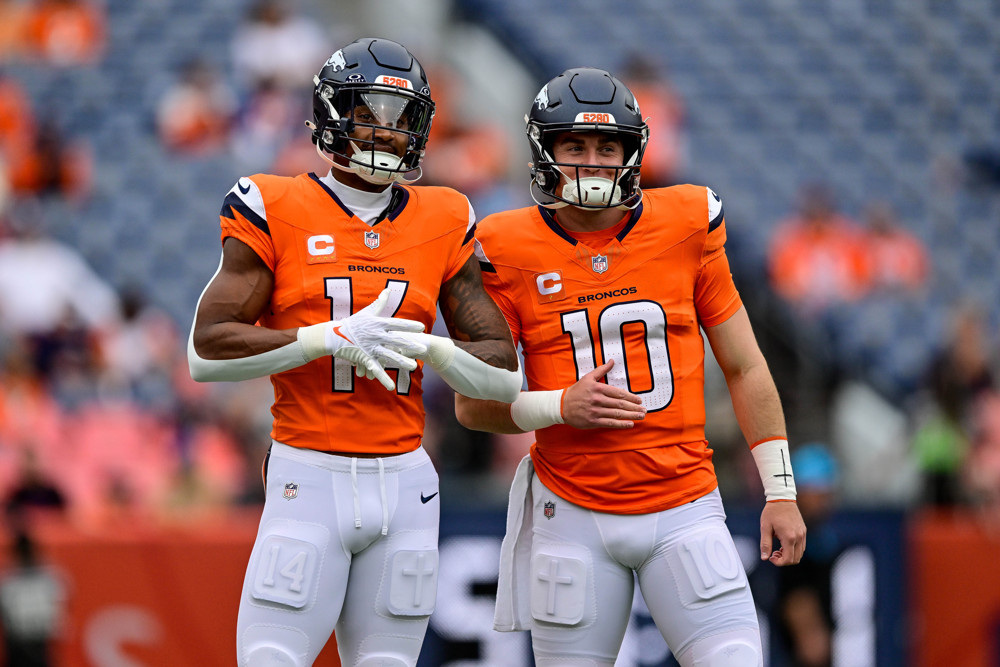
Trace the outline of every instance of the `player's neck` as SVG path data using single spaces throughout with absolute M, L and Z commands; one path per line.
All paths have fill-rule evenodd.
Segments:
M 559 209 L 555 213 L 555 217 L 560 226 L 571 232 L 591 232 L 604 230 L 613 227 L 622 220 L 623 212 L 617 208 L 586 210 L 571 206 L 567 206 Z

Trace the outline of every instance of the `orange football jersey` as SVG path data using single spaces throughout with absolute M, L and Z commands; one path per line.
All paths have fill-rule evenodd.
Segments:
M 455 190 L 441 187 L 394 187 L 388 215 L 372 227 L 356 217 L 315 174 L 302 174 L 293 178 L 260 174 L 240 179 L 227 196 L 220 215 L 222 240 L 231 236 L 249 245 L 274 273 L 274 288 L 269 307 L 258 324 L 273 329 L 294 328 L 349 316 L 372 302 L 388 286 L 393 316 L 424 322 L 427 332 L 433 327 L 441 284 L 456 274 L 473 253 L 474 228 L 468 200 Z M 358 378 L 347 361 L 327 356 L 271 377 L 275 393 L 272 438 L 287 445 L 326 451 L 400 454 L 419 447 L 425 425 L 421 386 L 422 364 L 416 371 L 390 370 L 398 388 L 390 393 L 377 381 Z
M 546 208 L 534 207 L 490 215 L 478 224 L 476 248 L 487 288 L 507 318 L 516 342 L 521 343 L 529 390 L 548 390 L 566 387 L 611 358 L 616 361 L 606 380 L 641 396 L 648 413 L 630 430 L 580 430 L 561 424 L 538 430 L 531 454 L 540 481 L 562 497 L 590 509 L 622 514 L 654 512 L 683 504 L 715 488 L 717 482 L 704 432 L 704 345 L 699 327 L 721 324 L 742 306 L 724 250 L 726 234 L 722 206 L 715 193 L 704 187 L 685 185 L 644 191 L 642 201 L 604 248 L 591 248 L 562 229 Z

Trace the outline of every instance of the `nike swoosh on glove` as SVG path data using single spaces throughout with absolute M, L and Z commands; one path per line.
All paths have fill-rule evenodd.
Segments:
M 412 320 L 384 316 L 390 294 L 388 287 L 370 304 L 356 313 L 346 318 L 310 326 L 310 338 L 321 332 L 323 337 L 322 344 L 327 354 L 346 360 L 356 367 L 356 375 L 376 379 L 388 390 L 395 390 L 395 383 L 384 370 L 387 366 L 413 371 L 418 366 L 411 357 L 426 352 L 426 346 L 419 342 L 407 339 L 400 332 L 416 333 L 424 330 L 424 324 Z

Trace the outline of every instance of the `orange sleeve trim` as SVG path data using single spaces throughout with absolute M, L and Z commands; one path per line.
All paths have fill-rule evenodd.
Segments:
M 782 440 L 787 441 L 787 437 L 783 436 L 772 436 L 760 440 L 750 445 L 751 450 L 758 446 L 767 442 L 778 440 Z
M 794 499 L 774 499 L 773 500 L 769 500 L 765 501 L 768 503 L 777 502 L 790 502 L 794 503 L 797 501 Z

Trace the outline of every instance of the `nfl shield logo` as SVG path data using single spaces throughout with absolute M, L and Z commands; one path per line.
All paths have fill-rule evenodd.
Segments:
M 555 513 L 555 503 L 550 501 L 544 501 L 543 513 L 547 520 L 553 518 Z
M 379 245 L 379 233 L 372 231 L 366 231 L 364 234 L 365 245 L 371 249 L 376 249 Z
M 288 500 L 296 498 L 298 489 L 298 484 L 293 482 L 289 482 L 284 485 L 283 497 Z
M 608 268 L 608 257 L 603 255 L 598 255 L 593 257 L 592 258 L 592 267 L 595 272 L 599 274 L 604 273 Z

